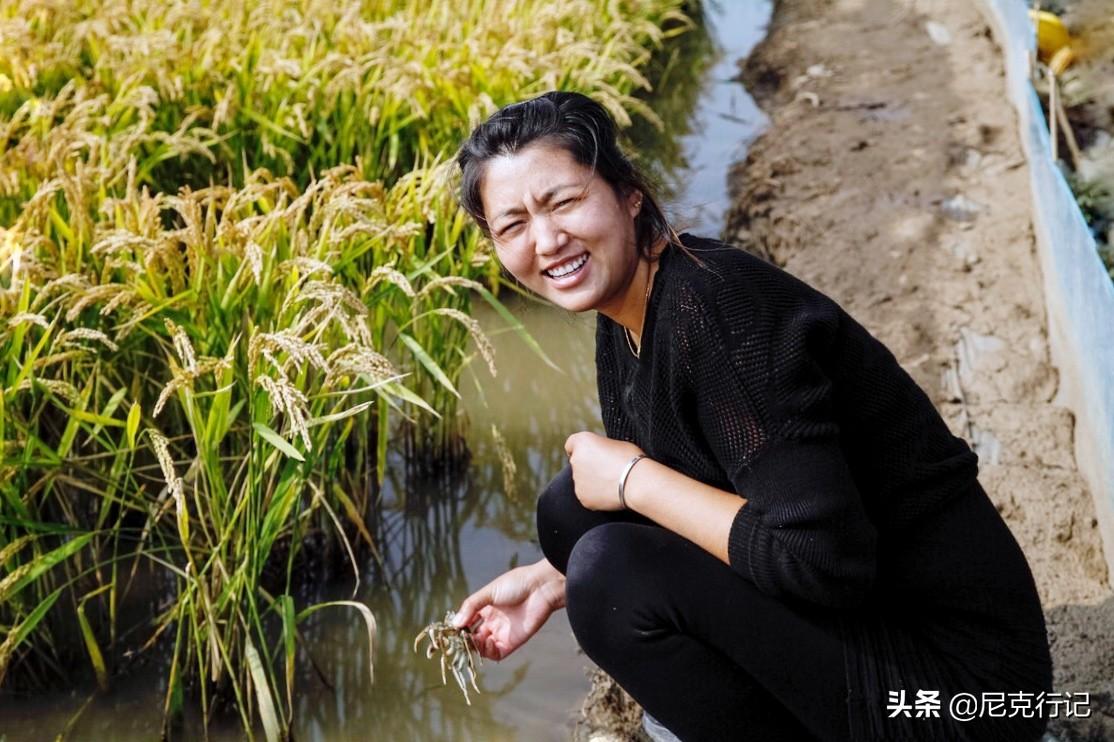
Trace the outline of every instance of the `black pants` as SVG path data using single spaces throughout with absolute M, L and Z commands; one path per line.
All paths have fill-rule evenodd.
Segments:
M 833 618 L 790 607 L 758 591 L 753 584 L 695 544 L 631 511 L 601 512 L 586 510 L 574 496 L 570 467 L 566 466 L 539 497 L 537 517 L 540 544 L 547 559 L 567 576 L 567 612 L 574 634 L 586 654 L 635 698 L 644 709 L 683 740 L 734 739 L 774 740 L 847 739 L 848 727 L 843 647 Z
M 1040 608 L 1024 556 L 982 489 L 937 518 L 931 535 L 963 550 L 953 571 L 972 584 L 985 577 L 1007 583 L 1018 582 L 1016 611 L 1033 614 L 1034 629 L 991 649 L 996 661 L 1006 658 L 993 683 L 965 672 L 977 664 L 977 646 L 945 652 L 902 623 L 872 614 L 853 624 L 870 639 L 870 656 L 846 655 L 840 616 L 825 608 L 781 601 L 759 591 L 753 584 L 699 546 L 631 511 L 598 512 L 585 509 L 575 497 L 570 467 L 566 466 L 540 496 L 536 513 L 540 544 L 547 559 L 567 576 L 567 612 L 574 633 L 584 652 L 637 700 L 644 709 L 683 740 L 844 740 L 852 738 L 1036 741 L 1042 734 L 1047 718 L 980 719 L 961 724 L 942 714 L 940 719 L 878 719 L 885 706 L 885 698 L 850 704 L 845 661 L 892 690 L 905 680 L 922 689 L 939 689 L 946 700 L 956 691 L 1051 690 L 1051 668 Z

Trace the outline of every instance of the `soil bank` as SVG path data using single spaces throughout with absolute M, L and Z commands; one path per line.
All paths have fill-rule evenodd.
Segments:
M 968 440 L 980 456 L 980 480 L 1024 551 L 1033 570 L 1047 618 L 1058 691 L 1090 692 L 1090 718 L 1050 720 L 1049 731 L 1061 741 L 1114 739 L 1114 602 L 1091 497 L 1073 461 L 1073 413 L 1057 403 L 1058 375 L 1049 358 L 1041 277 L 1031 226 L 1029 178 L 993 32 L 975 5 L 967 0 L 779 0 L 768 36 L 739 66 L 742 81 L 770 118 L 770 126 L 731 173 L 732 206 L 723 238 L 767 257 L 837 301 L 891 350 L 932 399 L 954 433 Z M 638 715 L 628 696 L 599 676 L 587 701 L 580 739 L 634 739 Z

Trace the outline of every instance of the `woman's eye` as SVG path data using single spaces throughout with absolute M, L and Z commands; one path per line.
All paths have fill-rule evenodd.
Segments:
M 557 203 L 555 208 L 561 208 L 569 204 L 573 203 L 576 199 L 571 198 L 567 199 L 561 201 Z

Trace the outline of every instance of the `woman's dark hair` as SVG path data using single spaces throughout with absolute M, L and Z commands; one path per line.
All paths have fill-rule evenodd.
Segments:
M 620 150 L 616 140 L 616 125 L 604 107 L 589 97 L 575 92 L 550 91 L 532 99 L 504 106 L 475 128 L 455 157 L 462 174 L 460 204 L 489 238 L 490 228 L 485 217 L 480 192 L 487 162 L 493 157 L 515 154 L 530 144 L 543 140 L 567 150 L 576 162 L 590 168 L 610 185 L 620 199 L 636 189 L 643 194 L 642 206 L 635 219 L 635 233 L 638 250 L 645 257 L 649 257 L 652 246 L 663 238 L 688 252 L 667 220 L 647 179 Z

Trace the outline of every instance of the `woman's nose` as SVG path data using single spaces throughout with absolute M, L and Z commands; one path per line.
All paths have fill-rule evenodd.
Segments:
M 550 255 L 558 253 L 567 241 L 567 235 L 555 218 L 549 214 L 539 214 L 533 220 L 535 251 L 540 255 Z

